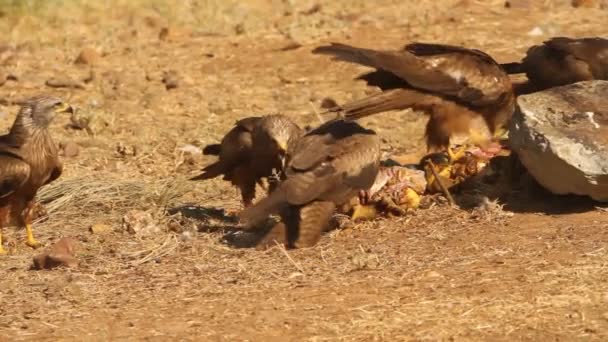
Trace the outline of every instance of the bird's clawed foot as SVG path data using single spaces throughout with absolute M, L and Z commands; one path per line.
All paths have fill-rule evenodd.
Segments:
M 372 204 L 359 204 L 354 206 L 352 213 L 350 216 L 352 221 L 365 220 L 367 220 L 372 219 L 376 217 L 378 213 L 374 205 Z
M 452 163 L 457 160 L 463 157 L 466 153 L 466 149 L 463 145 L 463 147 L 455 149 L 455 150 L 450 147 L 447 147 L 447 153 L 450 163 Z
M 34 238 L 32 230 L 31 225 L 27 224 L 25 228 L 26 228 L 26 235 L 27 235 L 25 244 L 30 247 L 34 249 L 36 249 L 42 247 L 42 244 L 39 242 Z

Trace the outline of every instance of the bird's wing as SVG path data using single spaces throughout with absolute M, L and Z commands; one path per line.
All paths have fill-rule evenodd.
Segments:
M 45 183 L 45 185 L 50 183 L 54 181 L 60 177 L 62 173 L 63 169 L 63 165 L 61 161 L 58 159 L 57 159 L 53 168 L 51 174 L 49 178 Z
M 263 118 L 261 117 L 248 117 L 241 119 L 236 122 L 236 126 L 241 128 L 249 132 L 252 132 L 256 126 Z
M 343 121 L 337 121 L 328 125 L 319 127 L 299 141 L 305 146 L 300 153 L 295 155 L 288 167 L 287 178 L 280 187 L 284 189 L 288 203 L 295 205 L 301 205 L 316 199 L 330 199 L 334 201 L 342 201 L 340 194 L 345 189 L 364 189 L 371 186 L 369 178 L 375 178 L 374 168 L 378 163 L 380 155 L 380 149 L 378 137 L 373 131 L 367 130 L 353 122 Z
M 342 121 L 334 121 L 325 124 L 314 130 L 298 140 L 297 145 L 293 150 L 294 154 L 290 160 L 286 172 L 286 178 L 275 191 L 252 207 L 246 209 L 238 215 L 241 219 L 248 222 L 258 222 L 269 215 L 289 206 L 296 206 L 303 205 L 318 199 L 328 201 L 343 201 L 342 197 L 351 193 L 353 189 L 364 189 L 371 186 L 375 177 L 380 156 L 379 140 L 374 132 L 363 128 L 354 122 Z
M 480 50 L 448 45 L 414 43 L 405 46 L 404 50 L 408 51 L 422 59 L 428 64 L 452 78 L 455 85 L 461 86 L 456 93 L 444 93 L 455 97 L 459 100 L 475 105 L 483 105 L 497 101 L 506 93 L 512 91 L 510 79 L 498 63 L 489 55 Z M 434 89 L 432 82 L 429 87 L 423 89 L 441 93 L 440 89 Z
M 608 77 L 608 39 L 598 38 L 600 37 L 591 38 L 573 39 L 565 37 L 556 37 L 544 42 L 544 45 L 559 54 L 566 55 L 570 55 L 577 59 L 588 63 L 589 67 L 593 70 L 593 74 L 598 78 L 604 78 L 600 75 L 607 75 L 603 77 Z
M 4 151 L 0 150 L 0 198 L 10 195 L 16 191 L 27 182 L 30 176 L 30 166 L 17 155 Z
M 223 137 L 219 145 L 207 145 L 208 154 L 218 154 L 219 160 L 205 167 L 202 173 L 190 179 L 192 180 L 203 180 L 213 178 L 229 172 L 237 166 L 247 161 L 250 156 L 252 148 L 252 136 L 250 128 L 253 129 L 252 124 L 259 118 L 254 117 L 239 120 L 235 126 Z
M 317 48 L 312 52 L 333 55 L 335 59 L 360 64 L 389 72 L 402 79 L 415 88 L 454 97 L 461 101 L 481 105 L 496 100 L 505 91 L 504 82 L 508 77 L 500 67 L 489 55 L 477 50 L 471 50 L 453 46 L 417 43 L 408 45 L 401 51 L 384 51 L 359 48 L 346 45 L 333 43 L 333 44 Z
M 380 93 L 372 95 L 368 97 L 350 102 L 331 109 L 331 111 L 339 111 L 345 119 L 352 120 L 356 120 L 374 114 L 391 110 L 400 110 L 410 108 L 417 110 L 426 110 L 435 105 L 441 103 L 443 99 L 435 95 L 419 91 L 415 89 L 407 88 L 399 88 L 397 89 L 390 89 Z

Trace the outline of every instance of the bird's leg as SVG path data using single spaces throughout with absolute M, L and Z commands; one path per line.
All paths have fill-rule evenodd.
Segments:
M 3 227 L 7 224 L 8 213 L 8 209 L 7 208 L 4 208 L 0 209 L 0 255 L 4 255 L 8 252 L 4 249 L 3 245 L 4 241 L 3 239 L 2 232 Z
M 0 255 L 6 255 L 7 253 L 8 252 L 4 249 L 3 244 L 2 229 L 1 227 L 0 230 Z
M 461 148 L 455 150 L 448 146 L 446 150 L 450 163 L 452 163 L 457 160 L 461 158 L 465 155 L 466 151 L 465 147 L 461 147 Z
M 34 209 L 35 202 L 33 201 L 29 201 L 23 213 L 22 219 L 25 226 L 26 234 L 26 245 L 30 247 L 35 249 L 40 247 L 43 245 L 35 239 L 33 234 L 32 227 L 33 207 Z
M 6 253 L 6 249 L 4 249 L 4 240 L 2 237 L 2 227 L 4 227 L 4 221 L 0 216 L 0 255 L 5 255 Z M 0 214 L 1 216 L 1 212 Z

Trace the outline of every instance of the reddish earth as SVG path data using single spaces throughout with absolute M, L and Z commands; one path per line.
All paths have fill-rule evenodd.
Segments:
M 608 10 L 570 7 L 569 1 L 545 1 L 543 5 L 520 8 L 527 1 L 514 1 L 514 8 L 506 9 L 502 1 L 444 1 L 439 4 L 396 1 L 285 2 L 260 0 L 240 4 L 235 2 L 197 1 L 180 4 L 162 1 L 132 2 L 117 0 L 86 6 L 75 0 L 38 8 L 32 0 L 4 8 L 0 49 L 0 71 L 17 77 L 0 86 L 0 128 L 6 132 L 18 108 L 11 102 L 41 92 L 59 95 L 77 107 L 95 135 L 70 127 L 70 118 L 58 117 L 52 128 L 56 141 L 78 145 L 78 153 L 67 152 L 64 176 L 40 193 L 50 217 L 34 225 L 37 238 L 47 246 L 65 236 L 75 237 L 79 244 L 77 268 L 34 272 L 28 269 L 36 252 L 22 245 L 24 231 L 4 228 L 10 254 L 0 258 L 0 340 L 313 340 L 608 340 L 608 220 L 605 210 L 583 199 L 546 196 L 534 188 L 512 195 L 503 210 L 481 212 L 436 206 L 402 218 L 375 220 L 328 233 L 315 248 L 285 252 L 277 248 L 265 252 L 232 248 L 220 242 L 226 223 L 167 218 L 164 208 L 189 203 L 234 211 L 239 209 L 238 194 L 221 180 L 193 184 L 186 179 L 213 159 L 183 151 L 188 144 L 198 147 L 217 141 L 239 117 L 279 112 L 292 116 L 301 124 L 318 123 L 315 113 L 326 96 L 340 102 L 361 97 L 373 90 L 352 79 L 366 69 L 310 54 L 317 45 L 333 40 L 377 48 L 397 48 L 410 41 L 442 42 L 483 49 L 504 63 L 519 58 L 529 46 L 555 35 L 579 36 L 608 35 Z M 400 111 L 361 120 L 384 138 L 387 156 L 424 153 L 422 134 L 426 118 L 420 112 Z M 121 218 L 130 210 L 148 210 L 160 231 L 145 237 L 122 231 Z M 52 77 L 74 87 L 53 88 L 44 84 Z M 109 225 L 109 232 L 89 233 L 92 224 Z M 175 86 L 166 87 L 169 73 Z

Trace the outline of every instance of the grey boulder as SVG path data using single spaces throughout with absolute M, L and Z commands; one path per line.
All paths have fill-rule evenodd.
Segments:
M 580 82 L 518 97 L 516 110 L 509 128 L 509 138 L 512 149 L 517 153 L 522 163 L 533 177 L 544 187 L 556 194 L 567 194 L 586 195 L 598 201 L 608 201 L 608 81 L 595 80 Z

